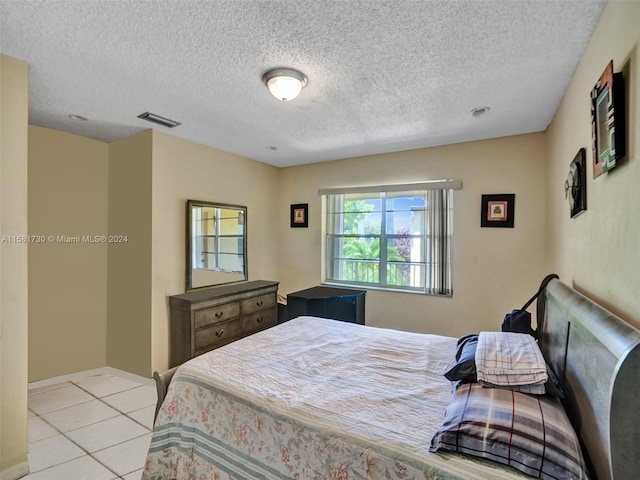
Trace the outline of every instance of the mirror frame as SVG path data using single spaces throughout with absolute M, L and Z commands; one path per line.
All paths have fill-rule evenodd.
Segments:
M 185 247 L 186 255 L 186 291 L 192 291 L 226 284 L 246 282 L 248 280 L 247 239 L 247 207 L 245 206 L 214 202 L 195 200 L 189 199 L 186 203 L 186 243 Z M 236 209 L 242 211 L 244 215 L 243 242 L 244 258 L 243 272 L 236 275 L 242 275 L 243 279 L 234 279 L 227 281 L 193 286 L 193 273 L 195 269 L 192 263 L 193 256 L 192 247 L 195 233 L 193 227 L 193 207 L 207 207 Z

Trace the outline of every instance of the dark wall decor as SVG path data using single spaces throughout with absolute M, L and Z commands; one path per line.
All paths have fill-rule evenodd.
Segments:
M 300 227 L 304 228 L 308 227 L 308 204 L 292 204 L 291 207 L 290 220 L 291 224 L 289 225 L 293 228 L 296 227 Z
M 481 210 L 481 227 L 514 228 L 515 202 L 515 194 L 492 194 L 490 195 L 482 195 Z
M 564 184 L 565 196 L 569 200 L 571 218 L 576 216 L 585 211 L 587 207 L 586 186 L 586 152 L 584 148 L 581 148 L 571 163 L 570 162 L 569 172 Z
M 624 85 L 623 73 L 613 73 L 613 61 L 610 61 L 591 92 L 592 141 L 593 161 L 593 179 L 612 169 L 616 166 L 616 162 L 626 154 L 626 137 Z

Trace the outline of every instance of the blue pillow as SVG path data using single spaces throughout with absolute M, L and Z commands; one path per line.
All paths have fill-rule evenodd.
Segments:
M 457 343 L 456 364 L 443 375 L 452 382 L 471 383 L 477 383 L 477 375 L 475 361 L 475 357 L 479 334 L 471 334 L 460 338 Z

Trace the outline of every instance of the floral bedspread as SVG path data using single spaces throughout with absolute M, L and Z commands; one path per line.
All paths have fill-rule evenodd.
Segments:
M 172 379 L 167 396 L 157 417 L 142 480 L 213 480 L 270 479 L 333 480 L 371 479 L 504 479 L 527 478 L 508 468 L 461 455 L 429 453 L 429 445 L 432 437 L 443 421 L 445 409 L 451 397 L 451 385 L 442 375 L 454 362 L 456 338 L 389 330 L 312 317 L 300 317 L 197 357 L 182 365 Z

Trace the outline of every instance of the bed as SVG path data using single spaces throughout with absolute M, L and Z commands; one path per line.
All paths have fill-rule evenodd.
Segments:
M 453 394 L 452 383 L 442 375 L 454 365 L 458 339 L 375 328 L 316 317 L 300 317 L 190 360 L 176 369 L 154 375 L 158 389 L 157 415 L 142 480 L 203 479 L 255 479 L 348 480 L 357 478 L 382 479 L 531 479 L 523 471 L 478 456 L 434 450 L 432 444 L 461 387 Z M 640 332 L 558 280 L 550 281 L 538 301 L 539 345 L 564 394 L 562 414 L 572 421 L 590 478 L 599 480 L 636 478 L 640 463 L 640 400 L 636 394 L 640 380 Z M 561 402 L 538 395 L 551 406 Z M 533 395 L 516 394 L 527 400 Z M 477 389 L 481 393 L 494 389 Z

